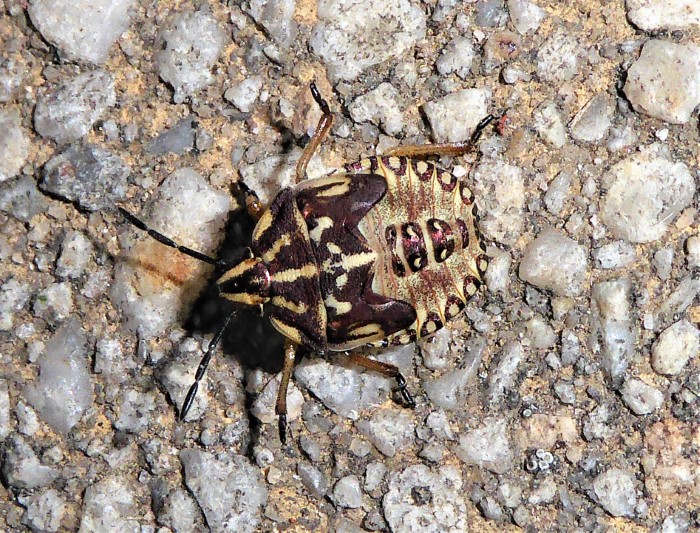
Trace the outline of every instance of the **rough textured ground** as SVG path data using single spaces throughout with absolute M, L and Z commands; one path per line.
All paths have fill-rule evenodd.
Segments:
M 10 531 L 504 531 L 692 531 L 700 528 L 700 246 L 698 193 L 700 74 L 700 8 L 694 0 L 560 1 L 528 0 L 251 0 L 246 2 L 115 0 L 0 0 L 0 529 Z M 283 339 L 255 312 L 240 313 L 232 322 L 185 423 L 176 416 L 205 346 L 230 308 L 214 297 L 211 269 L 143 237 L 114 208 L 122 205 L 182 244 L 230 259 L 241 257 L 253 227 L 241 207 L 241 179 L 266 201 L 293 179 L 293 167 L 321 115 L 308 90 L 313 79 L 334 111 L 335 125 L 308 169 L 316 177 L 345 162 L 400 144 L 466 140 L 484 114 L 507 115 L 480 140 L 479 156 L 440 161 L 475 190 L 491 258 L 485 288 L 461 316 L 429 341 L 375 355 L 402 367 L 419 405 L 410 411 L 393 402 L 392 384 L 343 360 L 311 354 L 298 365 L 290 394 L 290 443 L 281 447 L 273 409 Z

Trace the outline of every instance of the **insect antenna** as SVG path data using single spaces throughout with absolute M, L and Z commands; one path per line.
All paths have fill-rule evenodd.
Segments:
M 238 310 L 234 310 L 227 317 L 223 324 L 213 337 L 209 344 L 205 353 L 200 362 L 195 375 L 195 379 L 188 391 L 179 414 L 179 420 L 183 421 L 191 407 L 198 390 L 199 384 L 204 375 L 213 355 L 214 351 L 219 343 L 229 323 Z

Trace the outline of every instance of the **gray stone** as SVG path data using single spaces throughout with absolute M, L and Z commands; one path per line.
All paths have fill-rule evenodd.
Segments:
M 483 27 L 502 27 L 507 21 L 507 14 L 502 0 L 477 0 L 475 12 L 475 25 Z
M 196 122 L 193 116 L 187 116 L 172 127 L 164 131 L 148 143 L 145 149 L 146 153 L 157 155 L 171 153 L 180 155 L 186 152 L 190 151 L 194 148 L 196 129 Z
M 579 43 L 573 39 L 572 34 L 562 31 L 558 31 L 549 37 L 540 47 L 537 56 L 537 74 L 545 81 L 556 84 L 571 80 L 577 74 L 578 68 L 578 54 L 581 48 Z
M 11 414 L 11 406 L 7 381 L 0 379 L 0 444 L 12 432 L 12 425 L 10 416 Z
M 631 23 L 646 32 L 655 32 L 661 30 L 670 30 L 691 28 L 693 26 L 700 26 L 700 5 L 694 0 L 626 0 L 627 15 Z
M 569 172 L 562 171 L 549 184 L 544 199 L 545 206 L 549 212 L 556 215 L 561 212 L 572 193 L 572 187 L 573 177 Z
M 639 58 L 628 70 L 627 79 L 623 90 L 635 109 L 650 116 L 675 124 L 682 124 L 688 122 L 693 111 L 700 103 L 700 46 L 693 44 L 679 44 L 653 39 L 645 43 Z
M 46 93 L 38 100 L 34 114 L 34 125 L 37 132 L 43 137 L 53 140 L 59 144 L 67 144 L 79 139 L 88 133 L 96 121 L 102 117 L 108 108 L 114 106 L 116 102 L 116 96 L 113 75 L 103 70 L 96 70 L 81 74 L 62 85 Z
M 663 393 L 656 388 L 647 384 L 639 379 L 632 378 L 626 380 L 621 390 L 622 398 L 625 403 L 631 411 L 638 415 L 644 415 L 649 414 L 657 410 L 663 405 L 664 397 Z
M 61 245 L 61 251 L 56 264 L 56 274 L 58 277 L 75 279 L 80 277 L 84 273 L 93 250 L 92 244 L 88 237 L 82 232 L 73 230 L 66 234 Z
M 43 419 L 57 432 L 66 434 L 79 422 L 85 412 L 93 403 L 93 383 L 89 368 L 90 363 L 85 332 L 76 318 L 70 318 L 62 326 L 46 344 L 45 350 L 37 362 L 39 367 L 39 377 L 35 382 L 27 386 L 24 392 L 25 396 Z
M 21 58 L 13 57 L 8 54 L 0 58 L 0 103 L 5 103 L 10 102 L 15 99 L 28 73 L 28 67 L 25 60 Z
M 424 11 L 407 0 L 386 0 L 380 4 L 370 0 L 319 0 L 317 8 L 318 21 L 313 29 L 309 44 L 313 52 L 326 63 L 330 77 L 336 80 L 352 80 L 358 78 L 359 74 L 371 67 L 401 55 L 413 48 L 417 41 L 424 38 L 426 34 L 426 19 Z M 381 19 L 381 31 L 377 31 L 375 23 Z M 386 35 L 391 35 L 391 39 L 387 39 Z
M 358 123 L 369 122 L 378 126 L 390 136 L 395 136 L 401 132 L 405 126 L 404 118 L 398 103 L 399 97 L 399 93 L 390 83 L 384 82 L 379 85 L 374 89 L 358 97 L 349 105 L 348 109 L 353 120 Z
M 593 250 L 593 257 L 598 267 L 604 269 L 615 269 L 625 267 L 636 261 L 637 257 L 635 248 L 630 244 L 623 241 L 616 241 L 602 246 Z
M 700 332 L 697 327 L 687 320 L 679 320 L 662 332 L 652 347 L 651 365 L 657 373 L 668 375 L 679 375 L 690 359 L 696 357 L 700 350 Z
M 673 264 L 674 252 L 673 247 L 666 247 L 658 250 L 654 255 L 652 263 L 659 278 L 664 281 L 670 278 Z
M 698 294 L 700 294 L 700 280 L 688 275 L 679 282 L 676 287 L 658 306 L 654 315 L 654 320 L 655 328 L 667 327 L 689 308 Z
M 588 269 L 588 260 L 585 248 L 572 239 L 553 228 L 547 227 L 541 231 L 535 239 L 526 246 L 519 268 L 519 275 L 521 279 L 541 289 L 551 290 L 556 294 L 562 296 L 577 296 L 582 293 L 586 285 L 586 276 Z
M 491 363 L 488 381 L 488 393 L 490 402 L 496 402 L 501 400 L 506 392 L 513 387 L 520 365 L 525 357 L 525 352 L 522 345 L 519 342 L 511 341 L 504 346 L 502 350 Z
M 37 293 L 32 309 L 36 316 L 43 318 L 52 323 L 59 323 L 69 317 L 72 312 L 74 303 L 72 285 L 66 281 L 59 283 L 54 283 Z
M 246 11 L 266 32 L 280 47 L 287 47 L 292 44 L 298 33 L 298 26 L 293 17 L 297 0 L 251 0 L 243 6 Z
M 538 314 L 534 316 L 524 324 L 525 328 L 524 334 L 526 339 L 528 339 L 530 343 L 530 347 L 536 350 L 542 350 L 550 348 L 554 346 L 556 342 L 556 336 L 553 328 L 542 316 Z
M 540 137 L 548 144 L 555 148 L 562 148 L 566 143 L 566 127 L 562 119 L 561 114 L 557 107 L 553 102 L 543 104 L 536 112 L 535 110 L 533 124 Z
M 302 460 L 297 464 L 297 472 L 304 486 L 315 498 L 320 499 L 324 498 L 328 492 L 329 488 L 329 482 L 327 477 L 319 469 L 309 462 Z
M 605 136 L 612 123 L 612 117 L 614 106 L 611 98 L 605 94 L 598 94 L 585 104 L 574 117 L 569 125 L 570 132 L 572 137 L 577 140 L 587 142 L 594 142 L 601 141 Z
M 53 468 L 43 465 L 29 444 L 20 435 L 14 435 L 5 442 L 1 473 L 5 482 L 12 487 L 31 490 L 49 485 L 58 477 L 58 472 Z
M 453 73 L 462 79 L 466 79 L 470 76 L 472 63 L 476 56 L 476 52 L 471 40 L 465 37 L 457 36 L 446 45 L 436 63 L 436 68 L 443 77 Z
M 507 422 L 503 419 L 490 417 L 483 420 L 482 425 L 475 429 L 470 430 L 460 437 L 458 446 L 455 450 L 456 455 L 468 465 L 474 465 L 484 468 L 497 474 L 503 474 L 511 468 L 515 457 L 514 446 L 509 440 L 507 430 Z
M 101 64 L 107 60 L 110 48 L 129 25 L 129 12 L 135 0 L 33 0 L 28 9 L 32 21 L 44 38 L 58 48 L 60 55 L 70 60 Z
M 36 215 L 46 211 L 48 207 L 48 203 L 45 196 L 38 190 L 36 180 L 28 176 L 21 176 L 16 179 L 9 181 L 0 187 L 0 211 L 7 213 L 19 220 L 23 222 L 29 222 Z
M 603 178 L 603 184 L 607 191 L 601 203 L 600 214 L 601 218 L 615 236 L 633 243 L 644 243 L 660 239 L 666 232 L 669 226 L 682 210 L 690 204 L 696 190 L 694 179 L 685 163 L 672 161 L 666 148 L 660 145 L 651 145 L 614 165 Z
M 174 102 L 179 103 L 199 90 L 213 82 L 214 78 L 211 69 L 216 63 L 224 47 L 227 37 L 217 20 L 210 12 L 204 10 L 191 13 L 183 13 L 179 15 L 161 31 L 155 48 L 157 52 L 155 56 L 156 67 L 162 80 L 171 85 L 174 90 Z
M 415 425 L 412 414 L 408 410 L 395 408 L 376 411 L 369 419 L 357 421 L 357 425 L 361 431 L 376 448 L 386 456 L 392 457 L 399 451 L 410 445 L 414 441 Z
M 522 34 L 537 30 L 547 14 L 545 10 L 541 8 L 529 0 L 507 0 L 507 6 L 511 20 L 517 31 Z
M 434 137 L 437 142 L 461 142 L 469 140 L 476 127 L 488 113 L 488 103 L 492 95 L 488 88 L 475 88 L 473 89 L 462 89 L 424 104 L 423 109 L 429 122 Z
M 687 263 L 690 268 L 700 268 L 700 235 L 693 235 L 686 240 L 685 245 L 686 255 L 687 259 Z
M 122 533 L 142 533 L 139 519 L 141 515 L 139 511 L 137 494 L 127 479 L 118 475 L 112 475 L 88 487 L 83 498 L 83 507 L 79 533 L 87 533 L 99 531 L 118 531 Z
M 131 171 L 121 158 L 102 148 L 92 145 L 72 145 L 62 153 L 48 161 L 44 167 L 43 178 L 40 184 L 41 190 L 76 203 L 87 210 L 94 211 L 113 207 L 113 203 L 124 198 Z
M 554 384 L 553 389 L 556 395 L 562 403 L 569 405 L 573 405 L 576 400 L 575 386 L 571 382 L 567 381 L 560 380 Z
M 359 478 L 355 475 L 349 475 L 340 479 L 335 485 L 333 491 L 333 498 L 336 504 L 341 507 L 355 509 L 361 507 L 362 503 L 362 491 Z
M 497 248 L 493 247 L 487 250 L 490 257 L 488 268 L 485 275 L 485 283 L 489 292 L 507 294 L 511 278 L 510 273 L 510 268 L 512 264 L 512 258 L 510 254 Z
M 162 405 L 162 397 L 158 397 L 154 391 L 142 392 L 132 389 L 123 389 L 120 394 L 121 398 L 118 411 L 119 415 L 114 422 L 115 429 L 131 433 L 140 433 L 146 430 L 153 416 L 153 413 L 159 405 Z
M 387 469 L 384 463 L 379 462 L 375 462 L 367 465 L 365 473 L 364 489 L 369 492 L 375 491 L 380 485 L 386 473 Z
M 224 98 L 238 108 L 242 113 L 249 113 L 252 109 L 254 104 L 258 98 L 262 89 L 263 81 L 261 76 L 252 76 L 245 79 L 241 82 L 227 89 L 224 94 Z
M 49 489 L 25 498 L 20 502 L 27 508 L 22 518 L 22 523 L 26 525 L 34 531 L 49 532 L 55 532 L 59 531 L 64 517 L 67 511 L 66 499 L 55 489 Z
M 26 161 L 29 155 L 30 141 L 25 132 L 21 126 L 21 120 L 18 110 L 11 108 L 6 109 L 0 109 L 0 183 L 14 177 L 19 173 Z
M 259 470 L 245 456 L 223 453 L 216 456 L 210 453 L 188 448 L 180 453 L 184 469 L 185 483 L 199 504 L 213 533 L 223 532 L 250 533 L 256 531 L 261 519 L 261 510 L 267 500 L 267 488 Z
M 202 530 L 204 526 L 201 522 L 202 521 L 201 512 L 194 498 L 188 491 L 183 488 L 176 488 L 168 493 L 158 511 L 158 523 L 163 525 L 169 528 L 176 533 L 183 533 Z
M 447 466 L 434 470 L 424 465 L 414 465 L 392 475 L 389 480 L 389 488 L 382 501 L 382 505 L 386 519 L 392 531 L 398 532 L 419 531 L 427 533 L 435 533 L 468 531 L 470 526 L 462 483 L 462 478 L 458 468 Z
M 595 496 L 602 507 L 610 514 L 617 517 L 623 516 L 632 517 L 637 503 L 637 498 L 634 483 L 634 477 L 631 472 L 617 468 L 613 468 L 598 475 L 593 482 L 593 489 Z
M 9 278 L 0 288 L 0 331 L 10 331 L 13 327 L 16 316 L 24 307 L 32 293 L 29 285 L 21 283 L 15 279 Z

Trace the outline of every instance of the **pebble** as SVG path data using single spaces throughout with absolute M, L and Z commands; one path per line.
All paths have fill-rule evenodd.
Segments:
M 540 315 L 536 315 L 524 324 L 525 329 L 524 336 L 530 341 L 530 347 L 536 350 L 542 350 L 550 348 L 554 346 L 556 342 L 556 335 L 551 325 Z
M 514 26 L 519 33 L 524 34 L 536 31 L 540 26 L 547 14 L 545 10 L 541 8 L 534 3 L 528 0 L 507 0 L 507 6 L 511 20 Z
M 619 381 L 624 375 L 633 354 L 636 334 L 632 324 L 630 297 L 631 288 L 629 280 L 625 278 L 614 279 L 614 280 L 598 282 L 592 287 L 591 306 L 592 316 L 591 337 L 589 344 L 594 352 L 602 355 L 601 362 L 609 377 L 615 382 Z
M 19 111 L 12 108 L 0 109 L 0 183 L 17 176 L 27 160 L 29 156 L 30 140 L 21 126 L 21 121 Z
M 693 235 L 687 239 L 685 243 L 685 247 L 687 262 L 689 268 L 700 268 L 700 235 Z
M 10 486 L 19 489 L 34 489 L 46 486 L 53 482 L 58 476 L 58 472 L 53 468 L 43 465 L 29 444 L 20 435 L 15 435 L 8 438 L 4 443 L 4 453 L 1 470 L 4 481 Z
M 578 71 L 578 54 L 580 51 L 580 44 L 568 33 L 560 31 L 550 36 L 539 48 L 537 55 L 537 74 L 544 81 L 556 84 L 560 84 L 574 78 Z
M 324 474 L 315 466 L 311 463 L 304 460 L 298 461 L 297 472 L 304 487 L 317 499 L 323 499 L 328 493 L 330 487 L 328 477 Z
M 569 198 L 572 194 L 572 190 L 573 176 L 568 172 L 562 171 L 548 184 L 547 191 L 544 197 L 544 202 L 547 209 L 552 214 L 557 215 L 563 210 Z
M 58 48 L 60 55 L 69 60 L 98 64 L 102 64 L 107 60 L 111 47 L 123 32 L 127 30 L 130 20 L 130 12 L 135 0 L 36 0 L 29 5 L 28 12 L 33 23 L 45 39 Z
M 146 274 L 146 270 L 140 263 L 148 265 L 154 256 L 159 257 L 158 263 L 164 273 L 182 269 L 191 277 L 195 276 L 194 268 L 202 268 L 201 263 L 192 261 L 190 268 L 183 261 L 183 256 L 175 251 L 165 256 L 162 245 L 139 231 L 137 241 L 123 251 L 122 259 L 117 263 L 111 294 L 112 301 L 122 312 L 130 328 L 139 331 L 144 337 L 151 337 L 163 333 L 181 318 L 182 298 L 194 298 L 183 285 L 165 282 L 160 276 Z M 140 216 L 145 221 L 153 228 L 166 232 L 167 236 L 179 243 L 205 253 L 211 253 L 216 249 L 223 234 L 224 225 L 231 208 L 229 195 L 214 188 L 199 174 L 190 168 L 181 168 L 170 174 L 159 187 L 156 194 Z
M 368 419 L 364 419 L 357 422 L 358 428 L 377 449 L 388 457 L 393 457 L 398 452 L 407 448 L 413 443 L 416 426 L 411 412 L 404 409 L 393 408 L 377 411 Z
M 463 80 L 467 79 L 471 74 L 471 67 L 476 54 L 472 40 L 465 37 L 459 36 L 453 39 L 447 44 L 436 62 L 436 67 L 439 73 L 443 76 L 447 76 L 453 73 Z
M 476 465 L 497 474 L 502 474 L 506 472 L 512 467 L 515 457 L 515 449 L 509 438 L 506 420 L 488 416 L 478 428 L 470 430 L 460 437 L 458 446 L 455 450 L 456 455 L 468 465 Z
M 454 331 L 448 327 L 443 327 L 434 334 L 427 337 L 422 338 L 417 341 L 423 361 L 424 366 L 431 370 L 441 370 L 447 368 L 459 350 L 458 343 L 453 342 L 453 335 Z
M 11 407 L 8 384 L 6 380 L 0 378 L 0 442 L 4 441 L 6 437 L 12 432 Z
M 318 21 L 314 27 L 309 42 L 311 50 L 325 63 L 330 77 L 335 80 L 354 80 L 364 71 L 373 66 L 387 61 L 413 49 L 416 43 L 426 36 L 426 17 L 423 10 L 408 0 L 385 0 L 380 4 L 370 0 L 319 0 L 317 8 Z M 378 31 L 374 23 L 381 19 L 381 31 Z M 386 39 L 387 35 L 391 35 L 391 39 Z
M 381 483 L 383 480 L 387 470 L 385 464 L 381 462 L 374 462 L 367 465 L 365 472 L 364 489 L 368 492 L 372 492 L 379 488 Z
M 691 203 L 696 190 L 694 179 L 685 163 L 672 161 L 665 146 L 655 144 L 643 148 L 638 152 L 617 163 L 603 177 L 603 185 L 607 192 L 601 202 L 600 217 L 614 236 L 632 243 L 647 243 L 662 238 L 666 232 L 670 223 Z
M 29 436 L 33 436 L 39 430 L 41 426 L 37 416 L 36 411 L 29 406 L 24 401 L 19 400 L 16 407 L 17 425 L 18 431 L 23 434 Z
M 156 44 L 155 64 L 160 78 L 174 88 L 174 103 L 181 103 L 187 98 L 214 81 L 214 77 L 211 70 L 218 60 L 227 40 L 226 33 L 212 14 L 205 10 L 180 14 L 161 31 Z
M 673 291 L 659 304 L 654 317 L 654 322 L 657 327 L 666 327 L 672 323 L 676 318 L 687 310 L 692 304 L 695 298 L 700 292 L 700 280 L 688 275 L 681 280 Z
M 623 241 L 616 241 L 607 244 L 593 250 L 593 256 L 597 267 L 604 269 L 615 269 L 628 266 L 637 260 L 636 250 L 632 245 Z
M 632 378 L 626 380 L 621 390 L 622 398 L 625 403 L 631 411 L 638 415 L 647 415 L 659 409 L 663 405 L 664 397 L 663 393 L 656 388 L 638 379 Z
M 583 291 L 586 284 L 586 274 L 588 270 L 588 255 L 584 247 L 554 228 L 548 227 L 540 232 L 534 240 L 527 244 L 519 268 L 519 275 L 521 279 L 540 289 L 552 290 L 556 294 L 562 296 L 579 296 Z
M 93 405 L 93 384 L 89 366 L 90 362 L 85 332 L 76 318 L 71 318 L 64 323 L 47 343 L 44 351 L 37 362 L 39 369 L 39 378 L 25 388 L 24 395 L 39 414 L 56 432 L 66 434 L 78 423 L 87 409 Z
M 336 504 L 341 507 L 354 509 L 362 507 L 362 492 L 360 480 L 356 475 L 349 475 L 340 479 L 335 485 L 333 489 L 333 498 Z
M 422 108 L 428 120 L 436 142 L 460 142 L 469 140 L 476 127 L 488 113 L 488 104 L 492 95 L 488 88 L 474 88 L 472 89 L 462 89 L 448 94 L 440 98 L 425 103 Z
M 634 476 L 631 472 L 617 468 L 612 468 L 598 475 L 593 482 L 593 489 L 595 496 L 602 507 L 610 514 L 617 517 L 623 516 L 628 517 L 632 517 L 637 503 L 637 497 L 634 482 Z
M 24 59 L 12 57 L 7 54 L 0 58 L 0 103 L 4 103 L 11 102 L 17 95 L 23 83 L 24 79 L 28 72 L 28 68 Z
M 30 496 L 20 498 L 19 501 L 27 509 L 22 517 L 22 523 L 26 525 L 34 531 L 51 532 L 57 532 L 61 527 L 62 523 L 67 511 L 66 501 L 56 489 L 48 489 L 48 490 L 34 494 Z
M 239 110 L 244 113 L 249 113 L 253 108 L 253 106 L 259 97 L 263 86 L 263 81 L 261 76 L 252 76 L 245 79 L 239 83 L 227 89 L 224 94 L 224 99 L 233 104 Z
M 507 343 L 499 354 L 495 357 L 490 366 L 488 381 L 488 391 L 489 401 L 493 403 L 501 400 L 507 391 L 512 389 L 517 376 L 518 370 L 525 357 L 525 352 L 523 346 L 518 342 L 512 341 Z
M 119 416 L 114 422 L 114 427 L 118 430 L 136 434 L 146 431 L 150 422 L 154 415 L 153 413 L 158 407 L 163 405 L 163 398 L 156 395 L 154 391 L 141 392 L 134 389 L 123 389 L 120 394 L 121 400 L 118 410 Z
M 52 283 L 47 288 L 40 291 L 36 296 L 32 309 L 35 316 L 43 318 L 52 323 L 58 323 L 64 320 L 70 316 L 73 310 L 74 302 L 72 285 L 68 282 Z
M 700 351 L 700 330 L 686 319 L 676 322 L 662 332 L 652 346 L 651 364 L 655 371 L 664 375 L 679 375 L 690 359 L 697 356 Z
M 399 105 L 400 94 L 390 83 L 384 82 L 365 94 L 358 96 L 348 107 L 352 119 L 357 123 L 369 122 L 381 128 L 387 135 L 395 136 L 402 132 L 405 126 L 404 117 Z
M 567 405 L 571 405 L 575 404 L 576 398 L 576 390 L 574 384 L 568 381 L 560 380 L 554 384 L 553 389 L 557 397 L 562 403 Z
M 93 249 L 90 239 L 83 233 L 79 231 L 72 230 L 65 235 L 61 245 L 61 250 L 56 265 L 56 276 L 63 278 L 75 279 L 82 276 L 90 260 Z
M 21 283 L 15 279 L 9 278 L 0 288 L 0 331 L 8 331 L 12 330 L 17 314 L 22 310 L 32 294 L 29 285 Z
M 121 158 L 109 151 L 95 145 L 87 144 L 76 144 L 49 160 L 44 167 L 42 180 L 38 187 L 43 191 L 72 202 L 89 211 L 96 211 L 113 207 L 114 203 L 126 197 L 126 189 L 131 176 L 131 170 Z
M 635 110 L 674 124 L 683 124 L 689 121 L 693 111 L 700 103 L 700 92 L 696 89 L 700 82 L 700 46 L 693 44 L 678 44 L 653 38 L 645 43 L 639 58 L 628 70 L 626 83 L 623 90 Z
M 180 120 L 175 125 L 159 134 L 145 146 L 146 153 L 157 155 L 172 153 L 180 155 L 190 151 L 194 148 L 197 127 L 197 123 L 194 117 L 191 115 Z
M 30 222 L 33 217 L 38 214 L 44 212 L 48 209 L 48 203 L 47 198 L 38 190 L 36 181 L 33 177 L 25 176 L 21 176 L 5 184 L 0 190 L 0 211 L 10 214 L 19 221 L 24 222 Z
M 508 16 L 503 4 L 502 0 L 481 0 L 476 3 L 475 18 L 475 25 L 483 27 L 500 27 L 506 24 Z
M 566 143 L 566 127 L 562 119 L 561 114 L 556 105 L 552 101 L 544 104 L 535 111 L 533 117 L 533 126 L 543 140 L 548 144 L 555 148 L 562 148 Z
M 456 532 L 469 530 L 470 524 L 462 484 L 462 478 L 458 468 L 447 466 L 434 469 L 420 464 L 411 466 L 400 472 L 392 474 L 389 480 L 388 490 L 383 499 L 382 504 L 385 517 L 392 531 Z
M 572 138 L 579 141 L 588 142 L 594 142 L 601 141 L 606 135 L 612 123 L 612 117 L 614 109 L 614 105 L 611 98 L 606 94 L 598 94 L 585 104 L 574 117 L 570 123 L 569 128 Z
M 113 107 L 116 102 L 116 95 L 113 75 L 103 70 L 99 69 L 78 75 L 59 86 L 52 89 L 39 98 L 34 113 L 34 127 L 41 136 L 52 140 L 61 145 L 71 143 L 79 139 L 88 133 L 96 122 L 104 115 L 108 108 Z
M 521 168 L 507 163 L 500 159 L 483 158 L 474 173 L 472 183 L 473 191 L 478 199 L 477 203 L 481 219 L 479 227 L 487 239 L 510 247 L 521 237 L 524 224 L 525 190 L 525 184 L 523 172 Z
M 175 488 L 166 495 L 157 513 L 158 523 L 169 528 L 174 532 L 199 531 L 204 530 L 201 517 L 201 512 L 195 500 L 188 491 L 182 488 Z
M 290 46 L 298 34 L 298 26 L 294 19 L 294 15 L 296 0 L 252 0 L 242 7 L 265 31 L 282 49 Z
M 570 366 L 575 364 L 581 354 L 581 343 L 574 331 L 570 329 L 563 329 L 561 336 L 561 344 L 562 348 L 561 357 L 562 364 L 565 366 Z
M 79 532 L 84 533 L 95 531 L 119 531 L 125 533 L 142 533 L 138 517 L 142 515 L 137 502 L 139 498 L 130 482 L 122 476 L 115 474 L 89 486 L 84 493 L 82 515 Z
M 487 250 L 490 258 L 488 268 L 485 275 L 485 282 L 488 291 L 495 294 L 498 293 L 507 294 L 510 282 L 510 268 L 512 264 L 512 256 L 507 252 L 494 247 Z
M 275 405 L 280 384 L 281 378 L 281 374 L 271 379 L 254 401 L 251 409 L 251 413 L 264 424 L 271 424 L 277 422 L 278 417 L 275 411 Z M 289 422 L 300 419 L 304 397 L 294 382 L 290 381 L 287 393 L 287 421 Z
M 266 157 L 251 164 L 243 164 L 239 166 L 239 171 L 242 181 L 257 193 L 263 205 L 269 205 L 280 189 L 294 185 L 296 174 L 295 167 L 301 154 L 301 150 L 293 150 L 284 154 L 278 154 Z
M 652 262 L 653 265 L 659 278 L 664 281 L 669 279 L 671 274 L 673 264 L 674 250 L 672 247 L 665 247 L 658 250 L 654 255 Z
M 700 26 L 700 4 L 695 0 L 626 0 L 627 15 L 631 23 L 637 27 L 647 32 L 656 32 L 660 30 L 670 30 L 683 29 Z
M 226 531 L 248 533 L 256 531 L 261 519 L 261 510 L 267 500 L 268 494 L 266 485 L 259 470 L 245 456 L 222 453 L 217 455 L 193 449 L 187 449 L 180 453 L 184 469 L 185 483 L 197 501 L 205 516 L 208 526 L 214 531 Z

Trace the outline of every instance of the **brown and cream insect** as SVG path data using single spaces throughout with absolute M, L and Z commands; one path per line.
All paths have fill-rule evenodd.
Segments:
M 485 118 L 467 143 L 400 146 L 379 157 L 373 156 L 350 164 L 320 179 L 306 179 L 306 165 L 333 124 L 329 107 L 312 82 L 311 91 L 323 114 L 317 129 L 298 162 L 295 187 L 282 189 L 266 209 L 246 187 L 248 212 L 258 221 L 253 233 L 250 257 L 232 267 L 184 246 L 151 229 L 127 211 L 119 209 L 126 219 L 159 241 L 197 259 L 222 267 L 225 273 L 216 281 L 221 297 L 248 306 L 262 306 L 273 325 L 286 337 L 284 364 L 276 405 L 281 441 L 285 441 L 287 389 L 299 345 L 320 352 L 347 351 L 352 362 L 395 379 L 406 404 L 415 405 L 398 368 L 354 352 L 355 347 L 405 345 L 434 332 L 460 313 L 469 299 L 477 292 L 488 263 L 477 224 L 479 219 L 473 195 L 465 181 L 423 159 L 431 155 L 461 155 L 471 149 L 493 116 Z M 230 314 L 209 344 L 180 412 L 180 420 L 186 416 L 217 344 L 230 320 Z

